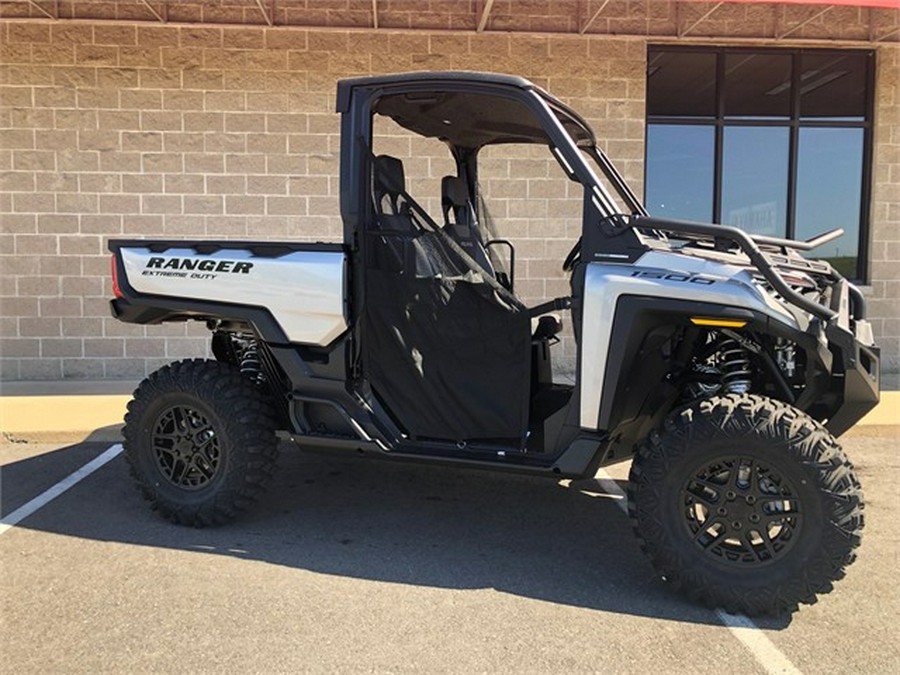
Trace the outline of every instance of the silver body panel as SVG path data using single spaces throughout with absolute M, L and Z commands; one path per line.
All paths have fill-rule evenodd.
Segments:
M 247 250 L 223 249 L 211 254 L 199 254 L 192 249 L 171 248 L 162 253 L 138 247 L 121 249 L 121 256 L 129 284 L 139 293 L 188 299 L 194 299 L 267 308 L 291 342 L 323 346 L 330 343 L 347 329 L 345 302 L 346 264 L 343 252 L 299 251 L 279 257 L 257 257 Z
M 797 328 L 796 320 L 791 312 L 757 286 L 747 271 L 735 266 L 664 252 L 649 252 L 631 265 L 591 263 L 586 268 L 582 317 L 580 384 L 580 427 L 593 430 L 597 428 L 614 320 L 619 299 L 624 296 L 658 297 L 676 300 L 694 301 L 749 309 L 766 315 L 786 325 Z

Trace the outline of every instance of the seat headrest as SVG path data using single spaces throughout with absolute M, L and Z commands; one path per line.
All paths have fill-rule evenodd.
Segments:
M 374 158 L 374 171 L 376 188 L 381 192 L 391 194 L 398 194 L 405 191 L 405 177 L 403 164 L 400 159 L 386 155 L 381 155 Z
M 457 207 L 467 206 L 469 202 L 469 195 L 465 180 L 463 178 L 454 176 L 445 176 L 442 180 L 442 200 L 445 205 L 451 205 Z

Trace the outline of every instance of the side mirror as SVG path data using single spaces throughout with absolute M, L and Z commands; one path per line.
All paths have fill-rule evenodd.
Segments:
M 491 247 L 496 246 L 503 246 L 508 247 L 510 259 L 510 268 L 509 275 L 503 272 L 496 272 L 497 281 L 504 287 L 513 293 L 515 268 L 515 249 L 513 245 L 509 240 L 503 239 L 494 239 L 485 242 L 484 247 L 490 253 Z

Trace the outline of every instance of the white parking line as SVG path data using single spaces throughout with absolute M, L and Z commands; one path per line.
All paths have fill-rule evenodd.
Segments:
M 716 610 L 716 614 L 722 622 L 730 631 L 750 652 L 765 671 L 771 675 L 801 675 L 801 671 L 795 667 L 789 659 L 777 648 L 751 619 L 738 615 L 732 615 L 720 610 Z M 595 476 L 599 483 L 608 494 L 618 497 L 615 503 L 623 512 L 628 513 L 627 495 L 604 469 L 600 469 Z
M 763 668 L 771 675 L 800 675 L 801 671 L 795 667 L 789 659 L 779 650 L 773 644 L 753 621 L 746 617 L 739 615 L 731 615 L 718 608 L 716 612 L 721 621 L 727 626 L 732 633 L 754 656 Z
M 0 536 L 5 533 L 24 519 L 34 513 L 42 507 L 97 470 L 119 455 L 123 450 L 122 444 L 116 444 L 111 446 L 101 454 L 56 484 L 22 506 L 0 519 Z

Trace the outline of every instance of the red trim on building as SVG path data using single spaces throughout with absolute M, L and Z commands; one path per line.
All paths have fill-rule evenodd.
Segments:
M 847 6 L 878 8 L 900 9 L 900 0 L 789 0 L 691 0 L 694 2 L 705 2 L 710 3 L 718 1 L 733 3 L 752 3 L 792 5 Z

